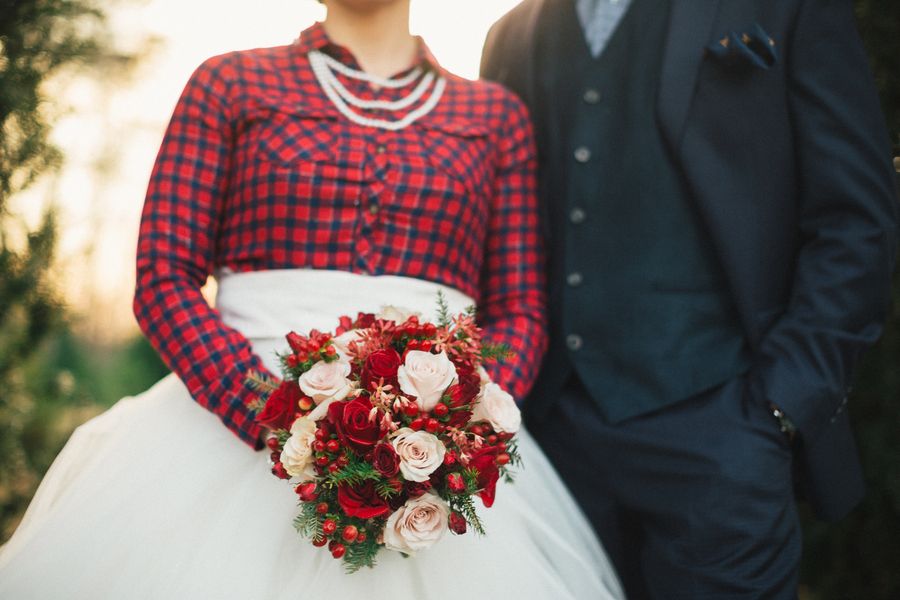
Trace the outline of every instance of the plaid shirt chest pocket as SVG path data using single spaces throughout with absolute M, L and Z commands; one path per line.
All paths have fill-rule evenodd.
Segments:
M 275 170 L 283 174 L 290 173 L 303 179 L 313 179 L 319 185 L 331 182 L 358 183 L 366 181 L 364 144 L 351 136 L 337 114 L 325 108 L 305 106 L 298 104 L 279 103 L 266 106 L 261 109 L 253 128 L 254 141 L 257 145 L 257 157 L 264 162 L 270 163 Z
M 416 124 L 419 141 L 433 175 L 432 185 L 439 191 L 457 188 L 459 192 L 479 198 L 488 198 L 491 194 L 493 166 L 492 147 L 489 128 L 482 124 L 446 119 L 424 119 Z

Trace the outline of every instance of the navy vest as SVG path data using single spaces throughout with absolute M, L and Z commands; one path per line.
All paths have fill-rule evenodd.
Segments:
M 563 33 L 539 42 L 542 56 L 539 107 L 554 116 L 548 122 L 562 128 L 562 148 L 542 148 L 543 160 L 556 166 L 543 171 L 563 174 L 559 180 L 546 182 L 549 192 L 551 349 L 531 402 L 549 402 L 570 375 L 576 372 L 609 422 L 616 422 L 678 402 L 746 371 L 750 362 L 744 336 L 721 266 L 683 178 L 666 147 L 656 119 L 657 92 L 669 2 L 662 0 L 634 0 L 603 53 L 596 60 L 590 55 L 571 0 L 556 0 L 548 18 L 561 20 L 544 31 Z

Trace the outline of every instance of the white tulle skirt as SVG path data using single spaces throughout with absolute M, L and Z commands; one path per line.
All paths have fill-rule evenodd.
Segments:
M 411 558 L 382 551 L 377 567 L 349 575 L 331 555 L 298 536 L 291 525 L 298 506 L 290 486 L 270 475 L 266 452 L 254 452 L 227 430 L 216 417 L 195 403 L 179 379 L 171 374 L 142 394 L 125 399 L 77 429 L 45 477 L 17 532 L 0 551 L 0 597 L 4 600 L 51 599 L 377 599 L 406 600 L 482 598 L 548 599 L 601 599 L 622 597 L 615 575 L 585 518 L 527 431 L 520 434 L 524 464 L 514 485 L 499 483 L 495 506 L 481 510 L 488 535 L 448 535 L 434 547 Z M 404 306 L 433 315 L 437 289 L 443 289 L 453 311 L 460 311 L 472 301 L 457 291 L 424 281 L 395 277 L 372 277 L 327 271 L 290 270 L 220 275 L 217 306 L 226 322 L 246 334 L 269 367 L 277 371 L 274 350 L 283 350 L 283 334 L 290 330 L 334 329 L 339 315 L 379 309 L 381 305 Z

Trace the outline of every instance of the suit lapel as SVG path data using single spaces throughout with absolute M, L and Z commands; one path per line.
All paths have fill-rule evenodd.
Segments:
M 670 145 L 676 152 L 679 148 L 684 126 L 694 94 L 701 64 L 718 10 L 719 0 L 671 0 L 668 33 L 665 43 L 658 101 L 658 113 L 661 127 Z
M 720 0 L 671 0 L 668 36 L 665 43 L 657 109 L 660 128 L 687 179 L 700 214 L 718 250 L 717 254 L 728 278 L 738 310 L 751 343 L 755 343 L 758 334 L 753 319 L 755 312 L 747 301 L 755 296 L 753 291 L 744 289 L 743 282 L 753 280 L 740 275 L 746 272 L 745 252 L 734 252 L 735 244 L 717 234 L 728 230 L 722 225 L 729 220 L 722 215 L 723 207 L 701 182 L 705 181 L 703 162 L 696 151 L 683 148 L 684 132 L 690 108 L 695 95 L 699 73 L 720 7 Z

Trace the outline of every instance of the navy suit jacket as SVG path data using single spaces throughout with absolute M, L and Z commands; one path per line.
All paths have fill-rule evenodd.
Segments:
M 842 517 L 863 497 L 863 480 L 845 408 L 855 366 L 862 352 L 880 337 L 890 301 L 890 284 L 897 248 L 897 197 L 887 132 L 849 0 L 672 0 L 659 84 L 657 122 L 686 181 L 723 264 L 754 359 L 748 379 L 751 394 L 761 402 L 775 403 L 795 422 L 803 439 L 797 457 L 803 487 L 818 516 L 831 520 Z M 509 86 L 532 108 L 536 104 L 535 41 L 549 0 L 526 0 L 497 22 L 487 38 L 481 75 Z M 561 134 L 552 115 L 533 111 L 539 147 L 559 147 L 549 141 Z M 754 31 L 767 33 L 769 48 L 735 43 Z M 545 210 L 554 210 L 553 191 L 542 188 Z M 553 179 L 545 170 L 558 161 L 542 160 L 544 182 Z

